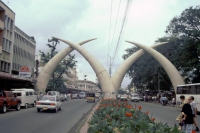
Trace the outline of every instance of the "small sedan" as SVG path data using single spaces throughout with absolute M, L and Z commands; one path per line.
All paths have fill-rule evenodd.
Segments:
M 41 100 L 37 101 L 36 103 L 36 107 L 38 112 L 46 110 L 53 110 L 56 114 L 57 112 L 57 111 L 62 109 L 62 102 L 61 102 L 59 97 L 57 96 L 44 95 Z

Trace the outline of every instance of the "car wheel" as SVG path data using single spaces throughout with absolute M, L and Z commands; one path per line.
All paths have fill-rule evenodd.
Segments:
M 25 106 L 26 110 L 28 108 L 28 104 L 26 102 Z
M 35 102 L 31 105 L 34 107 L 35 107 L 36 103 Z
M 2 113 L 6 113 L 7 109 L 7 108 L 6 104 L 3 104 L 2 111 Z
M 62 108 L 62 104 L 59 109 L 61 112 Z
M 37 108 L 37 112 L 40 112 L 41 109 Z
M 20 110 L 20 103 L 17 103 L 16 108 L 17 111 Z
M 55 108 L 54 113 L 57 113 L 58 109 L 57 111 L 57 106 L 56 109 Z

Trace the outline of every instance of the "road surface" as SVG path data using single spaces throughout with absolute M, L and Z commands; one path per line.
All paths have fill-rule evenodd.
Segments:
M 72 132 L 73 128 L 88 111 L 90 111 L 94 104 L 95 103 L 87 103 L 85 99 L 73 99 L 75 100 L 71 100 L 63 102 L 62 110 L 55 113 L 53 111 L 37 112 L 36 107 L 31 107 L 27 109 L 21 109 L 20 111 L 10 110 L 4 114 L 0 113 L 0 132 L 3 133 L 63 133 Z

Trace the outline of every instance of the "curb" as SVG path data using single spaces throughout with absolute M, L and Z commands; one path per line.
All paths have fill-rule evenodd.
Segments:
M 100 103 L 101 102 L 101 98 L 92 108 L 89 112 L 85 119 L 84 119 L 80 125 L 75 132 L 76 133 L 87 133 L 87 132 L 89 125 L 88 123 L 96 109 Z

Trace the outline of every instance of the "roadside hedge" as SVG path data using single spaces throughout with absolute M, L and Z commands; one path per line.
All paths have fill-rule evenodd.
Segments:
M 151 115 L 150 117 L 148 111 L 144 112 L 142 112 L 142 106 L 134 107 L 126 102 L 122 102 L 117 100 L 111 99 L 105 99 L 107 100 L 102 100 L 98 107 L 94 113 L 89 123 L 88 133 L 180 133 L 180 132 L 177 127 L 173 127 L 173 128 L 170 127 L 166 124 L 159 122 L 155 122 L 155 117 L 154 119 Z

